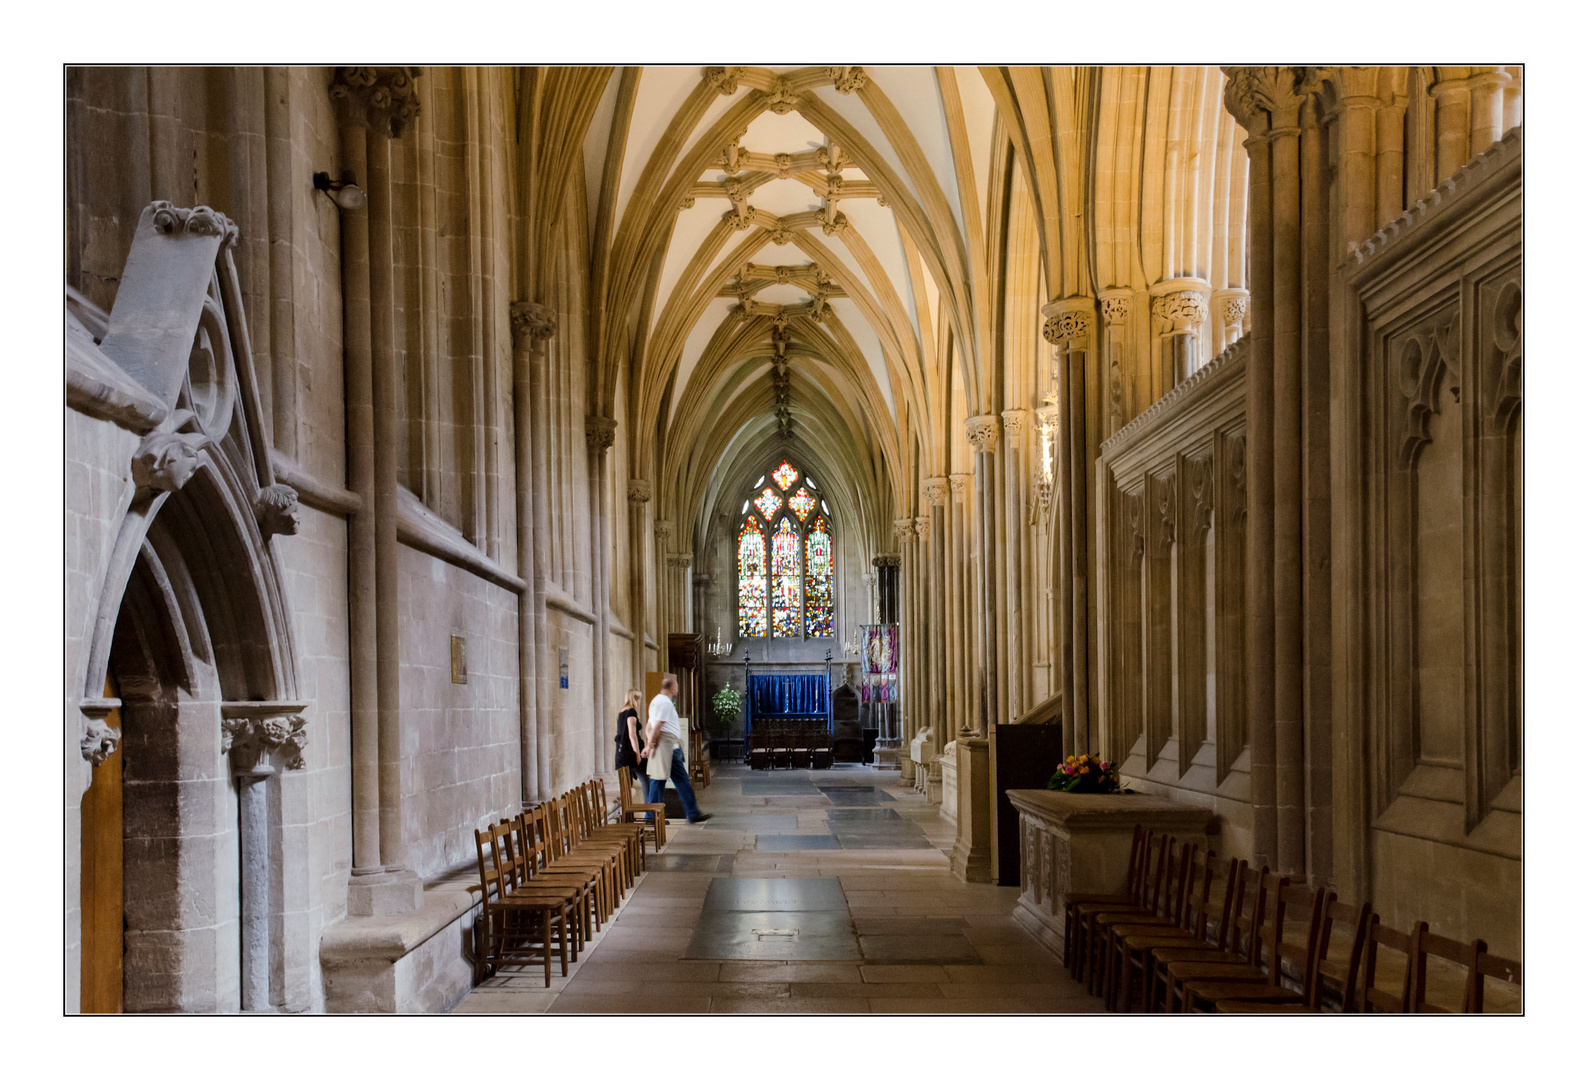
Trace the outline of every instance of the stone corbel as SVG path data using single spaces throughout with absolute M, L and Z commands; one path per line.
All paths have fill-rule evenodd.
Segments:
M 107 723 L 106 719 L 111 712 L 120 707 L 120 700 L 107 698 L 84 699 L 80 704 L 80 709 L 85 718 L 84 732 L 80 740 L 80 747 L 83 758 L 96 768 L 116 752 L 123 733 Z
M 256 518 L 262 536 L 267 539 L 274 535 L 296 535 L 299 527 L 299 505 L 298 492 L 288 484 L 278 483 L 262 489 L 254 504 Z
M 546 342 L 556 333 L 556 314 L 549 306 L 531 302 L 514 302 L 510 307 L 510 319 L 516 343 L 535 354 L 543 349 Z
M 151 433 L 141 441 L 131 461 L 131 471 L 138 498 L 145 498 L 161 492 L 175 492 L 185 485 L 199 466 L 201 449 L 211 440 L 202 433 L 180 433 L 168 429 Z M 175 419 L 191 415 L 181 411 Z
M 338 68 L 329 89 L 330 98 L 343 120 L 365 128 L 373 133 L 399 138 L 408 124 L 418 116 L 420 108 L 414 81 L 421 71 L 416 67 L 384 67 L 351 66 Z
M 307 744 L 306 722 L 300 714 L 307 706 L 307 702 L 222 702 L 222 750 L 229 753 L 234 774 L 258 774 L 273 771 L 267 759 L 278 752 L 284 759 L 283 763 L 288 770 L 301 770 L 305 768 L 303 752 Z

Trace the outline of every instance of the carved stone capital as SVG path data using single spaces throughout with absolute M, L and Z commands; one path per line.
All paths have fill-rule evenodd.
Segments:
M 295 535 L 299 527 L 299 501 L 296 489 L 284 483 L 278 483 L 263 488 L 255 502 L 255 514 L 262 535 L 267 538 L 273 535 Z
M 1249 307 L 1249 293 L 1246 289 L 1230 288 L 1215 291 L 1212 296 L 1213 309 L 1225 326 L 1243 324 Z
M 894 535 L 903 538 L 913 537 L 915 523 L 913 518 L 905 518 L 895 519 L 892 524 Z
M 1299 67 L 1253 67 L 1224 67 L 1227 80 L 1225 91 L 1225 106 L 1248 133 L 1258 136 L 1294 128 L 1299 124 L 1301 108 L 1318 88 L 1321 74 L 1318 69 Z
M 556 333 L 556 314 L 549 306 L 521 300 L 510 305 L 510 319 L 516 342 L 531 349 L 538 348 Z
M 1106 325 L 1111 326 L 1122 325 L 1131 313 L 1133 294 L 1128 290 L 1115 293 L 1105 293 L 1101 300 L 1102 315 Z
M 603 452 L 614 444 L 617 423 L 614 418 L 596 415 L 587 415 L 585 425 L 585 434 L 588 450 L 593 453 Z
M 922 489 L 928 504 L 932 506 L 941 506 L 946 503 L 949 489 L 948 478 L 943 476 L 929 477 L 923 482 Z
M 981 415 L 967 418 L 965 424 L 967 439 L 977 453 L 991 453 L 996 449 L 999 431 L 999 418 L 994 415 Z
M 221 238 L 223 248 L 235 245 L 239 232 L 238 227 L 223 214 L 207 206 L 181 208 L 168 201 L 160 200 L 150 204 L 153 211 L 152 224 L 157 231 L 168 236 L 178 237 L 184 235 L 206 237 L 213 236 Z
M 858 66 L 833 66 L 826 69 L 826 74 L 833 82 L 834 87 L 838 92 L 846 95 L 858 91 L 866 85 L 868 78 L 863 69 Z
M 181 434 L 171 431 L 153 432 L 144 438 L 137 448 L 131 463 L 132 477 L 139 497 L 159 492 L 173 492 L 179 490 L 191 477 L 198 467 L 200 450 L 209 441 L 207 436 L 195 433 Z
M 300 714 L 304 703 L 238 702 L 222 704 L 222 750 L 230 753 L 234 772 L 252 772 L 269 771 L 265 759 L 273 753 L 283 754 L 285 767 L 290 770 L 301 770 L 306 766 L 302 754 L 307 744 L 306 722 Z
M 1004 410 L 1001 415 L 1005 432 L 1011 440 L 1017 439 L 1023 432 L 1026 422 L 1030 415 L 1029 410 L 1018 409 Z
M 1086 310 L 1076 307 L 1057 307 L 1058 302 L 1044 306 L 1043 311 L 1045 318 L 1042 331 L 1044 339 L 1054 346 L 1062 346 L 1067 342 L 1087 339 L 1091 329 L 1091 302 L 1088 298 Z
M 635 478 L 630 478 L 627 485 L 627 494 L 629 502 L 635 504 L 643 504 L 649 502 L 651 497 L 651 485 L 649 481 Z
M 875 556 L 872 561 L 872 565 L 876 568 L 898 568 L 901 564 L 901 557 L 897 554 L 884 554 Z
M 691 566 L 693 557 L 691 553 L 669 553 L 667 557 L 668 565 L 675 570 L 679 570 L 687 568 Z
M 924 539 L 928 538 L 931 532 L 929 516 L 919 516 L 914 519 L 915 529 L 916 535 Z
M 655 522 L 654 527 L 654 534 L 659 542 L 664 542 L 671 538 L 673 534 L 673 526 L 671 522 L 664 519 Z
M 338 67 L 330 86 L 330 97 L 342 120 L 393 138 L 399 138 L 408 124 L 419 114 L 420 108 L 414 81 L 420 73 L 417 67 L 355 67 Z
M 954 473 L 949 475 L 948 480 L 953 496 L 963 496 L 968 489 L 973 478 L 972 474 L 962 473 Z
M 1173 332 L 1181 333 L 1197 329 L 1206 321 L 1208 313 L 1208 303 L 1206 294 L 1195 290 L 1178 290 L 1153 297 L 1152 305 L 1153 314 L 1169 323 Z

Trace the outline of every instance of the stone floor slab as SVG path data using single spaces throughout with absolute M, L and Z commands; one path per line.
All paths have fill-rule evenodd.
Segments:
M 829 878 L 773 879 L 718 878 L 714 880 L 705 899 L 705 910 L 748 911 L 795 911 L 848 910 L 843 890 L 838 880 Z

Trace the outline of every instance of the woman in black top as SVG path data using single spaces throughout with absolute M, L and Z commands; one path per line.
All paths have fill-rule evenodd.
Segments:
M 631 780 L 640 783 L 641 796 L 639 801 L 644 801 L 645 782 L 644 765 L 639 756 L 644 745 L 642 720 L 638 716 L 644 705 L 643 696 L 639 691 L 631 689 L 628 693 L 624 709 L 619 713 L 618 722 L 616 767 L 629 767 Z

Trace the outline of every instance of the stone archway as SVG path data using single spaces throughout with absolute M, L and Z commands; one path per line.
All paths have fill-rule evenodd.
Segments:
M 106 421 L 100 472 L 123 480 L 119 511 L 105 538 L 78 671 L 82 759 L 75 796 L 95 790 L 94 773 L 108 763 L 121 771 L 124 1007 L 128 1011 L 298 1011 L 310 1007 L 306 781 L 302 771 L 307 737 L 286 598 L 272 536 L 296 532 L 296 492 L 275 482 L 260 412 L 231 247 L 237 230 L 219 213 L 155 203 L 144 211 L 113 310 L 78 374 L 78 410 Z M 129 458 L 112 459 L 125 437 L 110 424 L 143 436 Z M 89 945 L 109 949 L 102 934 Z

